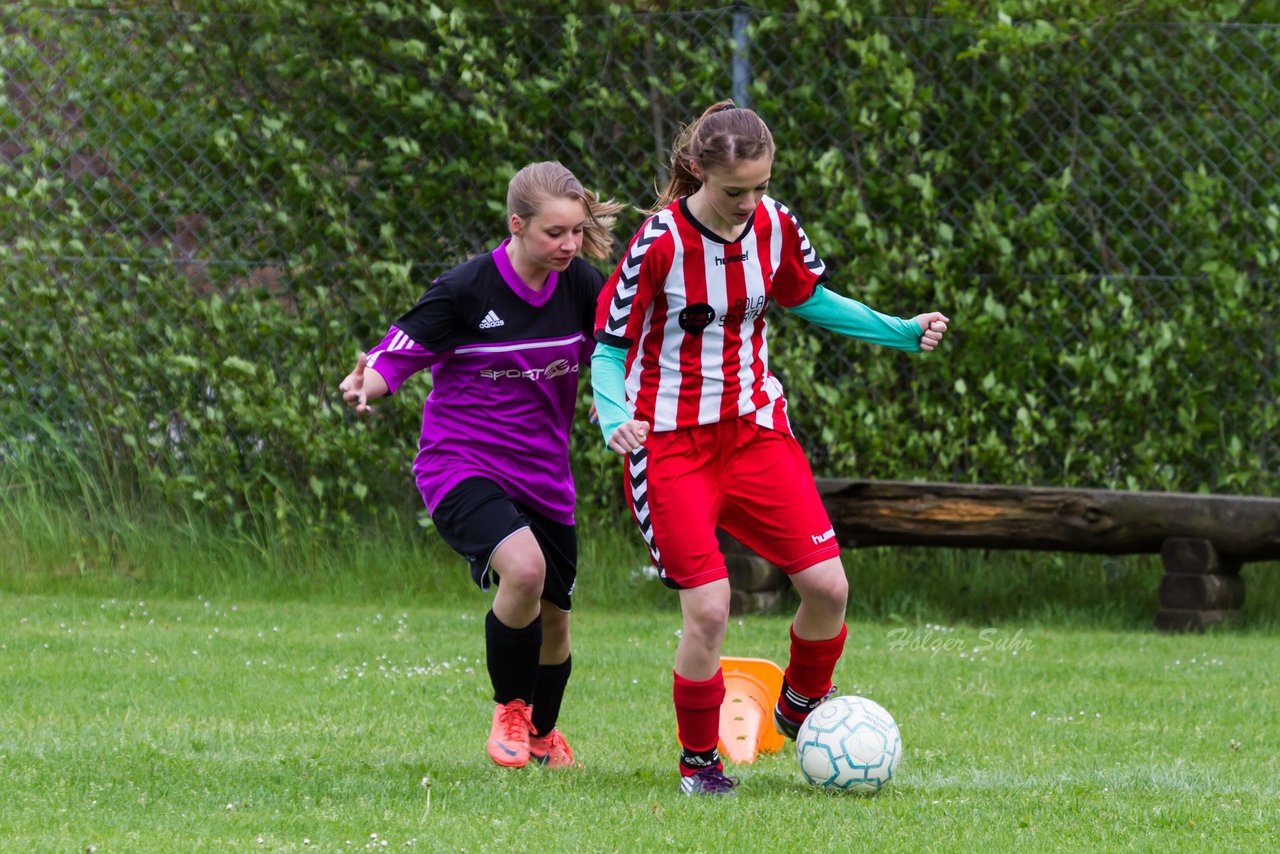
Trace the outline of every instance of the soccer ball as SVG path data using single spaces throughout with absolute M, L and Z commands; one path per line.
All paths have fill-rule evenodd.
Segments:
M 820 787 L 874 795 L 890 783 L 901 759 L 902 745 L 899 729 L 893 717 L 876 702 L 860 696 L 838 696 L 824 702 L 811 712 L 799 729 L 796 741 L 797 756 L 803 776 L 812 784 Z

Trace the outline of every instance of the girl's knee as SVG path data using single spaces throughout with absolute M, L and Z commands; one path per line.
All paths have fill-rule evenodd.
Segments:
M 496 565 L 492 568 L 499 578 L 500 586 L 506 586 L 510 592 L 519 591 L 526 595 L 540 598 L 545 579 L 545 564 L 540 554 L 536 556 L 508 556 L 501 566 Z
M 720 638 L 724 636 L 728 622 L 730 603 L 730 590 L 727 578 L 703 586 L 681 590 L 680 602 L 685 635 L 691 634 L 703 640 Z
M 703 604 L 698 608 L 685 612 L 685 619 L 686 627 L 704 637 L 723 637 L 726 632 L 729 614 L 729 605 L 727 601 L 723 604 L 708 602 Z
M 827 591 L 827 595 L 833 602 L 846 603 L 848 598 L 849 590 L 848 580 L 842 570 L 840 573 L 834 575 L 830 583 Z
M 847 602 L 849 590 L 848 580 L 842 565 L 836 560 L 822 563 L 796 574 L 792 579 L 795 587 L 801 598 L 816 603 L 826 603 L 843 606 Z

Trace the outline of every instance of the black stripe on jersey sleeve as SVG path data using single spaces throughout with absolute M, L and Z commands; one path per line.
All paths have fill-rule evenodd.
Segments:
M 641 226 L 619 266 L 619 278 L 615 285 L 605 326 L 606 332 L 623 341 L 618 334 L 626 330 L 630 320 L 630 314 L 638 289 L 638 284 L 643 261 L 650 247 L 670 229 L 658 214 L 651 217 Z
M 623 349 L 629 349 L 633 342 L 628 338 L 617 336 L 602 329 L 596 331 L 595 338 L 597 342 Z

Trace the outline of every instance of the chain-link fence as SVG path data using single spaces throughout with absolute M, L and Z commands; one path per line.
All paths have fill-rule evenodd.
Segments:
M 748 9 L 552 18 L 340 18 L 298 29 L 251 16 L 35 9 L 3 6 L 0 256 L 5 313 L 0 319 L 0 379 L 11 408 L 97 428 L 91 409 L 112 402 L 84 376 L 120 374 L 109 352 L 172 344 L 196 300 L 258 299 L 332 332 L 303 343 L 276 328 L 257 328 L 254 358 L 309 346 L 316 390 L 331 388 L 351 331 L 372 337 L 434 274 L 502 237 L 501 190 L 514 168 L 532 159 L 562 159 L 604 194 L 647 208 L 672 135 L 704 107 L 729 94 L 764 114 L 780 144 L 772 191 L 795 209 L 842 290 L 895 315 L 937 308 L 954 314 L 949 352 L 857 384 L 862 410 L 848 404 L 848 381 L 875 360 L 862 346 L 809 335 L 779 316 L 772 360 L 800 399 L 793 417 L 820 473 L 995 480 L 1011 477 L 993 460 L 1020 458 L 1020 480 L 1274 493 L 1280 485 L 1280 367 L 1276 359 L 1280 229 L 1280 29 L 1266 26 L 1123 24 L 1038 43 L 998 46 L 992 33 L 940 20 L 825 20 L 816 25 Z M 910 427 L 901 459 L 861 449 L 857 434 L 879 408 Z M 149 424 L 169 439 L 199 428 L 200 395 Z M 348 291 L 353 280 L 381 281 L 381 317 L 354 326 L 340 317 L 369 308 Z M 924 389 L 935 408 L 928 418 L 892 408 L 896 392 Z M 1156 437 L 1186 430 L 1192 451 L 1170 460 Z M 381 54 L 352 52 L 353 35 L 379 38 Z M 848 406 L 850 424 L 832 427 L 821 412 Z M 1072 455 L 1110 460 L 1079 474 Z M 178 300 L 150 286 L 159 279 L 186 290 Z M 218 320 L 204 315 L 195 336 L 217 335 Z M 100 349 L 80 353 L 76 342 L 92 334 Z M 141 339 L 133 329 L 160 316 Z

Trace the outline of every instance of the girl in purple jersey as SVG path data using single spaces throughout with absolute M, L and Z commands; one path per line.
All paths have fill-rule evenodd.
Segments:
M 612 224 L 622 205 L 598 200 L 560 163 L 544 162 L 524 166 L 510 181 L 507 198 L 510 237 L 497 247 L 440 275 L 415 306 L 395 321 L 382 341 L 358 360 L 339 386 L 346 404 L 362 414 L 373 400 L 395 392 L 408 376 L 429 368 L 434 384 L 425 404 L 420 442 L 412 471 L 440 536 L 469 562 L 473 578 L 482 590 L 497 587 L 485 622 L 486 654 L 495 703 L 487 751 L 497 765 L 520 768 L 532 760 L 555 768 L 574 764 L 573 753 L 556 725 L 571 667 L 569 617 L 578 556 L 573 515 L 575 496 L 567 448 L 581 367 L 588 363 L 593 346 L 594 309 L 604 276 L 577 255 L 580 250 L 603 260 L 612 251 Z

